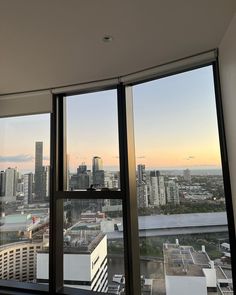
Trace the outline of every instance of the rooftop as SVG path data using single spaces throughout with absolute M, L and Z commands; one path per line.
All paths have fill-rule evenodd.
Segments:
M 138 218 L 139 226 L 139 230 L 154 229 L 182 228 L 199 227 L 223 226 L 227 226 L 227 219 L 226 212 L 214 212 L 210 213 L 197 213 L 179 214 L 163 215 L 159 215 L 139 216 Z M 123 231 L 123 225 L 119 225 L 119 230 Z M 121 219 L 117 218 L 118 219 L 122 221 Z
M 32 214 L 34 215 L 28 214 L 14 214 L 8 215 L 2 218 L 1 219 L 1 223 L 0 228 L 1 232 L 8 232 L 23 231 L 27 231 L 32 230 L 38 227 L 41 223 L 45 223 L 48 219 L 49 217 L 47 213 L 40 213 L 38 214 Z M 35 220 L 33 220 L 33 217 L 35 217 Z
M 64 237 L 64 253 L 73 253 L 88 254 L 93 252 L 94 250 L 103 239 L 106 235 L 102 233 L 99 231 L 91 230 L 93 231 L 85 230 L 84 231 L 80 231 L 80 234 L 76 233 L 76 234 L 68 232 Z
M 210 261 L 208 255 L 204 252 L 198 252 L 194 250 L 192 246 L 181 246 L 177 244 L 169 244 L 165 243 L 163 246 L 163 250 L 166 275 L 177 276 L 204 276 L 202 269 L 203 267 L 208 268 Z
M 26 241 L 21 241 L 12 243 L 6 244 L 0 246 L 0 251 L 7 250 L 5 249 L 16 247 L 21 247 L 26 246 L 30 244 L 38 244 L 36 243 L 35 243 L 30 240 L 24 240 Z

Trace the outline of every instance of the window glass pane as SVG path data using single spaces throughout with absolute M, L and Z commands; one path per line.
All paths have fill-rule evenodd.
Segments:
M 39 115 L 5 118 L 0 118 L 0 136 L 1 140 L 0 151 L 0 204 L 1 208 L 0 233 L 0 279 L 13 280 L 24 282 L 37 282 L 37 258 L 38 254 L 45 246 L 49 247 L 48 233 L 49 221 L 49 169 L 50 161 L 49 157 L 50 149 L 50 114 Z M 45 264 L 46 276 L 48 276 L 48 264 Z
M 124 267 L 124 258 L 122 210 L 122 201 L 117 199 L 94 200 L 90 199 L 83 199 L 81 200 L 72 200 L 64 202 L 64 282 L 65 286 L 102 292 L 119 292 L 114 294 L 122 294 L 125 288 Z
M 231 291 L 226 294 L 233 294 L 229 239 L 226 212 L 217 123 L 212 66 L 195 70 L 138 85 L 133 88 L 135 124 L 136 155 L 137 169 L 137 196 L 139 211 L 139 224 L 141 263 L 141 273 L 144 277 L 143 288 L 151 287 L 155 294 L 190 294 L 203 295 L 210 291 L 216 294 L 221 290 Z
M 119 189 L 119 167 L 118 130 L 117 107 L 117 94 L 116 90 L 111 90 L 66 97 L 66 127 L 67 133 L 66 140 L 67 146 L 68 190 L 84 190 L 90 188 L 91 186 L 95 189 Z

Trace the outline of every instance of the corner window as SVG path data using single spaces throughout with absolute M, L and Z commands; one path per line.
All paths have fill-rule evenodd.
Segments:
M 226 209 L 226 198 L 222 171 L 215 98 L 214 84 L 212 66 L 209 66 L 137 85 L 133 87 L 136 158 L 137 167 L 136 172 L 138 212 L 140 257 L 141 276 L 143 287 L 150 288 L 157 294 L 189 294 L 195 292 L 200 295 L 206 294 L 210 289 L 214 292 L 222 292 L 222 273 L 228 290 L 233 295 L 231 256 Z
M 4 277 L 3 268 L 0 277 L 27 283 L 37 283 L 36 261 L 34 259 L 29 262 L 28 266 L 24 266 L 24 261 L 28 261 L 30 249 L 35 249 L 31 255 L 38 256 L 35 245 L 45 246 L 49 247 L 49 239 L 45 240 L 45 235 L 49 229 L 49 204 L 50 194 L 49 190 L 50 164 L 50 114 L 43 114 L 41 115 L 35 115 L 5 118 L 0 118 L 0 136 L 1 140 L 0 153 L 0 204 L 1 208 L 0 239 L 0 251 L 6 259 L 3 263 L 3 267 L 10 267 L 11 272 L 8 277 Z M 31 267 L 33 269 L 29 277 L 27 267 Z M 48 270 L 48 262 L 44 267 Z M 25 254 L 20 256 L 20 252 Z M 16 269 L 21 270 L 16 273 Z
M 4 286 L 9 279 L 19 282 L 19 288 L 36 290 L 43 293 L 76 292 L 87 290 L 91 295 L 95 292 L 124 295 L 185 294 L 201 295 L 214 294 L 233 294 L 233 270 L 234 223 L 230 214 L 231 206 L 230 184 L 226 158 L 220 147 L 224 145 L 223 122 L 215 80 L 214 64 L 158 79 L 125 85 L 121 83 L 100 89 L 95 87 L 90 91 L 61 93 L 53 96 L 53 112 L 50 114 L 0 118 L 0 203 L 1 207 L 0 234 L 0 256 L 2 263 L 0 267 L 0 285 Z

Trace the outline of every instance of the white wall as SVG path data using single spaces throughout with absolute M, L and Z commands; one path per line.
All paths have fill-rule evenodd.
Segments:
M 166 288 L 166 295 L 191 295 L 207 295 L 207 293 L 206 278 L 204 277 L 178 276 L 168 276 L 168 274 L 165 278 Z
M 45 280 L 49 278 L 48 267 L 49 264 L 48 253 L 37 253 L 37 269 L 36 278 L 39 279 L 45 279 Z
M 91 260 L 91 255 L 89 254 L 64 254 L 64 280 L 65 280 L 91 281 L 91 266 L 90 268 Z
M 235 14 L 220 44 L 219 49 L 220 74 L 222 93 L 223 109 L 225 125 L 226 136 L 228 152 L 229 163 L 231 182 L 234 212 L 234 218 L 236 222 L 236 14 Z
M 92 253 L 84 254 L 64 254 L 64 280 L 87 281 L 91 281 L 99 269 L 102 273 L 104 268 L 101 268 L 101 264 L 107 256 L 107 238 L 108 237 L 104 236 Z M 48 253 L 37 253 L 37 279 L 48 279 Z M 91 289 L 89 288 L 85 287 L 85 289 Z M 93 283 L 96 283 L 96 279 Z
M 202 269 L 204 274 L 206 278 L 206 281 L 207 287 L 212 287 L 216 288 L 217 285 L 216 272 L 215 268 L 210 268 L 206 269 L 208 268 L 203 269 L 205 268 Z

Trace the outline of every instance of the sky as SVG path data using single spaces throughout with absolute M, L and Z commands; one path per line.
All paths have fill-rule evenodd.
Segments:
M 134 107 L 135 143 L 137 162 L 143 162 L 147 167 L 172 168 L 179 168 L 183 167 L 196 168 L 220 168 L 221 164 L 217 124 L 214 87 L 212 66 L 198 69 L 150 82 L 137 85 L 133 89 Z
M 202 169 L 221 168 L 217 126 L 212 68 L 206 67 L 133 86 L 134 115 L 136 163 L 145 164 L 147 168 L 167 169 L 172 168 L 176 169 L 195 168 Z M 118 126 L 116 89 L 98 92 L 67 97 L 66 101 L 67 119 L 66 123 L 67 135 L 67 151 L 70 171 L 72 172 L 84 161 L 91 170 L 92 157 L 98 156 L 103 159 L 104 169 L 113 170 L 119 169 L 118 146 Z M 34 171 L 35 141 L 44 141 L 44 165 L 49 165 L 50 125 L 50 114 L 37 115 L 7 118 L 0 118 L 0 169 L 4 170 L 8 167 L 16 167 L 23 172 Z
M 30 172 L 34 172 L 35 162 L 35 141 L 43 141 L 43 158 L 44 156 L 43 165 L 49 165 L 50 149 L 50 114 L 41 114 L 39 115 L 22 116 L 16 117 L 4 118 L 0 118 L 0 170 L 4 170 L 9 167 L 13 168 L 17 167 L 19 172 L 20 171 L 25 173 Z
M 98 156 L 102 158 L 104 167 L 108 169 L 115 169 L 119 166 L 118 131 L 117 100 L 116 90 L 107 90 L 109 91 L 104 91 L 68 97 L 66 106 L 67 110 L 67 153 L 69 156 L 69 162 L 70 170 L 73 171 L 77 166 L 83 162 L 87 163 L 88 169 L 91 169 L 92 159 L 94 156 Z

